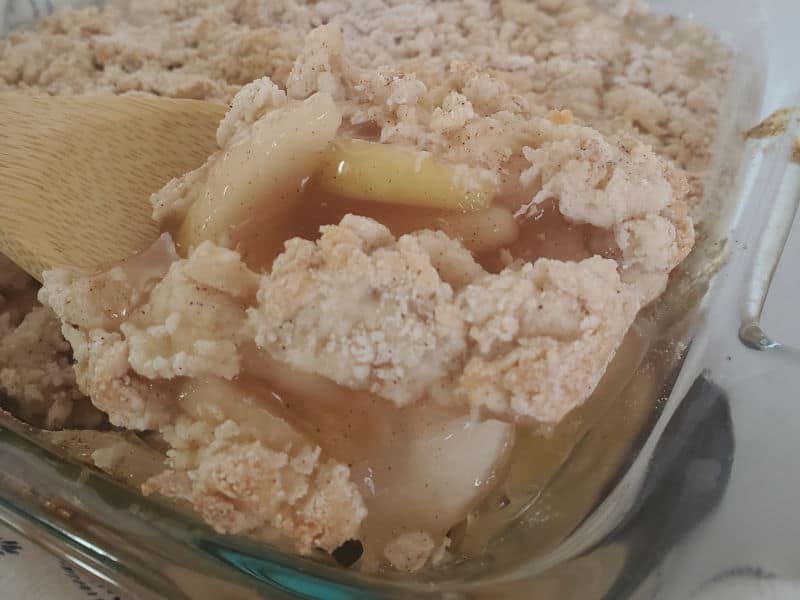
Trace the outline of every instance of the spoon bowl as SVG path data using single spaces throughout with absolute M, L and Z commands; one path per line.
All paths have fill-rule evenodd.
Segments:
M 32 97 L 0 94 L 0 251 L 40 282 L 44 270 L 64 266 L 99 272 L 149 245 L 158 236 L 158 227 L 151 217 L 150 195 L 171 179 L 199 166 L 217 147 L 214 131 L 228 107 L 203 101 L 128 97 Z

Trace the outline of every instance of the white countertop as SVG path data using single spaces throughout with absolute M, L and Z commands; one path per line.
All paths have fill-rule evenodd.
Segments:
M 134 600 L 108 588 L 90 574 L 56 557 L 4 526 L 0 524 L 0 597 L 7 600 Z

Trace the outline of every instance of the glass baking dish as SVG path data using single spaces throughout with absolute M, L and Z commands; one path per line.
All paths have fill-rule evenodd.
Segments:
M 767 331 L 760 325 L 772 278 L 791 228 L 800 195 L 800 169 L 789 161 L 798 128 L 794 121 L 785 134 L 764 141 L 745 141 L 742 133 L 773 110 L 800 102 L 800 76 L 792 70 L 791 57 L 800 55 L 800 43 L 790 26 L 800 21 L 800 6 L 792 0 L 709 0 L 699 4 L 689 0 L 653 1 L 657 11 L 695 18 L 712 28 L 736 51 L 736 65 L 719 138 L 716 162 L 706 182 L 708 192 L 721 206 L 719 219 L 709 225 L 678 279 L 648 316 L 658 322 L 658 333 L 629 380 L 604 381 L 597 395 L 615 403 L 614 412 L 601 400 L 581 416 L 586 429 L 530 500 L 512 514 L 497 512 L 506 523 L 484 554 L 417 577 L 379 576 L 343 569 L 318 557 L 300 558 L 271 545 L 217 534 L 179 506 L 141 496 L 135 488 L 64 454 L 50 437 L 4 414 L 0 431 L 0 521 L 137 598 L 390 598 L 415 597 L 478 598 L 688 598 L 745 567 L 777 577 L 800 578 L 792 549 L 800 529 L 792 512 L 800 500 L 800 488 L 780 473 L 800 448 L 791 428 L 798 416 L 793 385 L 800 383 L 800 350 L 781 343 L 781 330 Z M 34 2 L 7 14 L 2 28 L 39 18 L 53 4 Z M 798 272 L 800 256 L 783 256 L 782 273 Z M 791 306 L 788 297 L 772 296 L 769 305 L 778 312 Z M 766 319 L 774 324 L 793 317 L 788 313 Z

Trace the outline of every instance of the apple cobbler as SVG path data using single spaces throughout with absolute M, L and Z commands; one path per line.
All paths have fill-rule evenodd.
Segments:
M 153 94 L 231 102 L 217 130 L 218 151 L 197 169 L 173 180 L 150 198 L 162 235 L 152 246 L 102 274 L 60 269 L 46 272 L 36 306 L 34 285 L 3 263 L 0 332 L 0 385 L 24 416 L 52 427 L 97 426 L 106 418 L 112 427 L 157 433 L 167 446 L 164 470 L 143 482 L 143 492 L 187 501 L 217 531 L 272 539 L 276 532 L 291 540 L 298 552 L 333 551 L 352 539 L 363 544 L 362 566 L 413 571 L 448 559 L 450 533 L 502 482 L 517 435 L 533 427 L 549 432 L 592 395 L 641 310 L 660 298 L 671 274 L 692 249 L 728 60 L 726 51 L 699 26 L 653 17 L 637 2 L 598 3 L 587 0 L 405 3 L 267 3 L 237 0 L 213 5 L 190 0 L 64 13 L 46 19 L 37 32 L 16 32 L 0 45 L 0 92 Z

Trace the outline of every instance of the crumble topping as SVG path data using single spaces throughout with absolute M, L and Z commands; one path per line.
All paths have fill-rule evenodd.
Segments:
M 198 383 L 198 389 L 185 391 L 182 406 L 186 413 L 161 431 L 171 447 L 168 463 L 171 468 L 145 482 L 144 491 L 188 500 L 201 515 L 221 533 L 256 533 L 270 525 L 294 541 L 299 552 L 307 553 L 314 547 L 332 551 L 344 542 L 356 537 L 359 525 L 366 515 L 361 495 L 351 481 L 348 467 L 333 460 L 321 458 L 320 448 L 304 437 L 283 420 L 255 406 L 255 400 L 246 396 L 242 400 L 249 417 L 257 421 L 258 427 L 246 427 L 227 417 L 224 406 L 238 391 L 224 383 L 207 380 Z
M 485 272 L 457 293 L 442 279 L 414 233 L 395 240 L 384 226 L 364 217 L 346 216 L 339 226 L 325 227 L 319 242 L 293 239 L 260 284 L 258 308 L 248 310 L 256 343 L 276 358 L 300 370 L 323 375 L 347 387 L 371 391 L 401 406 L 416 401 L 451 381 L 456 383 L 456 400 L 508 416 L 526 416 L 554 424 L 591 393 L 640 307 L 636 293 L 620 280 L 615 262 L 597 257 L 574 264 L 544 259 L 492 275 Z M 466 251 L 453 240 L 445 251 L 457 255 Z
M 320 374 L 348 387 L 368 390 L 391 400 L 400 406 L 418 400 L 433 383 L 448 375 L 457 366 L 457 358 L 465 349 L 465 327 L 454 304 L 452 288 L 441 279 L 426 250 L 412 233 L 395 240 L 386 227 L 369 219 L 347 215 L 340 225 L 325 227 L 318 243 L 297 239 L 287 242 L 286 251 L 276 259 L 271 274 L 264 276 L 258 294 L 259 306 L 249 311 L 257 344 L 275 357 L 300 370 Z M 454 253 L 465 252 L 457 242 L 451 240 L 449 250 Z
M 385 557 L 393 567 L 401 571 L 414 572 L 422 568 L 428 560 L 435 548 L 435 543 L 432 537 L 426 532 L 419 531 L 403 533 L 397 537 L 385 547 L 384 552 Z

